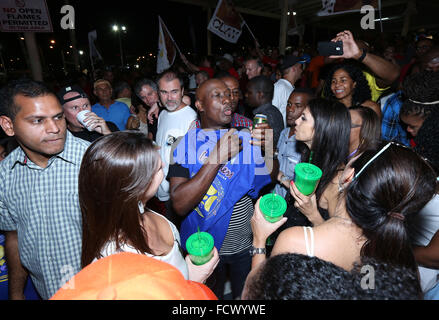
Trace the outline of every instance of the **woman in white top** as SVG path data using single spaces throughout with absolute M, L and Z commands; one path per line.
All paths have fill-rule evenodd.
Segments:
M 337 190 L 341 195 L 334 211 L 329 210 L 330 219 L 313 228 L 305 227 L 294 227 L 284 230 L 277 239 L 272 251 L 272 256 L 284 253 L 296 253 L 314 256 L 332 263 L 347 270 L 351 270 L 356 262 L 361 264 L 361 257 L 367 257 L 416 270 L 416 265 L 407 229 L 409 222 L 433 197 L 436 187 L 436 176 L 430 165 L 410 149 L 391 143 L 379 145 L 379 149 L 369 150 L 351 160 L 341 175 Z M 276 223 L 269 223 L 263 218 L 257 203 L 254 215 L 251 222 L 254 236 L 253 246 L 261 249 L 252 251 L 259 253 L 253 256 L 252 269 L 265 260 L 264 248 L 267 237 L 286 221 L 286 217 Z
M 161 215 L 145 208 L 145 204 L 154 196 L 163 178 L 162 162 L 158 152 L 150 139 L 140 132 L 122 131 L 102 137 L 90 145 L 83 158 L 79 175 L 79 199 L 82 212 L 83 224 L 82 251 L 81 263 L 83 268 L 95 260 L 119 252 L 131 252 L 148 255 L 173 265 L 180 270 L 186 279 L 200 282 L 204 282 L 215 268 L 219 260 L 216 248 L 214 248 L 214 258 L 204 265 L 200 266 L 193 265 L 188 257 L 184 258 L 180 249 L 180 236 L 178 230 L 171 222 Z
M 138 130 L 148 136 L 151 140 L 153 137 L 151 132 L 149 132 L 148 123 L 147 112 L 147 107 L 145 103 L 139 98 L 135 95 L 131 98 L 132 103 L 131 107 L 132 115 L 128 120 L 126 126 L 126 130 Z

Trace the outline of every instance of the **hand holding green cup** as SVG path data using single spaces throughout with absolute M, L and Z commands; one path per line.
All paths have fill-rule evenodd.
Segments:
M 191 261 L 195 265 L 202 265 L 210 261 L 214 254 L 213 247 L 214 249 L 214 239 L 211 234 L 207 232 L 203 232 L 197 231 L 199 232 L 194 233 L 187 239 L 186 244 L 186 248 L 190 256 Z
M 295 184 L 297 188 L 300 192 L 306 196 L 312 194 L 315 190 L 322 175 L 321 169 L 314 165 L 310 163 L 301 162 L 303 163 L 298 163 L 295 167 Z
M 267 194 L 262 197 L 259 203 L 259 207 L 265 219 L 270 222 L 274 223 L 280 220 L 285 212 L 287 208 L 287 204 L 284 198 L 277 194 L 273 193 L 271 194 Z

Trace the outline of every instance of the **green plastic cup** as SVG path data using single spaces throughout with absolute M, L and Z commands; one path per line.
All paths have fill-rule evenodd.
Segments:
M 314 192 L 322 175 L 322 172 L 320 168 L 310 163 L 306 163 L 302 162 L 295 165 L 295 183 L 298 190 L 303 194 L 307 196 Z
M 190 256 L 191 261 L 196 265 L 202 265 L 208 262 L 213 256 L 214 239 L 210 233 L 204 232 L 196 232 L 189 237 L 186 242 L 186 248 Z
M 283 216 L 287 208 L 287 204 L 284 198 L 277 194 L 271 193 L 273 194 L 267 194 L 262 197 L 259 203 L 260 209 L 263 215 L 266 220 L 272 223 L 279 221 Z

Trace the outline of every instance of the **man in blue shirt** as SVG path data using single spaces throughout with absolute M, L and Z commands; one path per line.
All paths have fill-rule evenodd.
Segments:
M 6 231 L 6 251 L 9 275 L 9 299 L 24 299 L 23 293 L 28 272 L 40 296 L 44 299 L 48 299 L 75 274 L 80 271 L 82 220 L 78 197 L 78 176 L 82 157 L 90 143 L 75 137 L 66 130 L 66 122 L 62 108 L 57 98 L 44 84 L 28 80 L 20 80 L 9 84 L 0 90 L 0 125 L 8 136 L 14 136 L 19 146 L 0 163 L 0 230 Z
M 188 237 L 198 229 L 209 232 L 214 238 L 215 245 L 220 255 L 220 261 L 211 278 L 216 280 L 214 285 L 206 281 L 220 300 L 223 296 L 226 277 L 226 267 L 230 267 L 231 282 L 233 298 L 239 297 L 251 265 L 251 258 L 249 250 L 252 244 L 252 236 L 250 221 L 254 209 L 252 200 L 258 197 L 259 191 L 271 181 L 260 147 L 250 144 L 251 135 L 248 130 L 237 131 L 234 127 L 229 130 L 233 112 L 230 97 L 230 91 L 222 80 L 211 79 L 204 82 L 197 90 L 196 106 L 201 116 L 201 128 L 190 130 L 174 147 L 173 157 L 174 163 L 169 166 L 170 193 L 172 204 L 177 214 L 185 217 L 181 225 L 180 233 L 183 248 Z
M 115 101 L 112 97 L 112 87 L 109 81 L 102 79 L 98 79 L 94 84 L 94 93 L 98 98 L 99 102 L 92 106 L 92 111 L 98 116 L 109 122 L 113 122 L 118 128 L 121 131 L 125 130 L 128 119 L 131 115 L 130 111 L 126 104 L 119 101 Z

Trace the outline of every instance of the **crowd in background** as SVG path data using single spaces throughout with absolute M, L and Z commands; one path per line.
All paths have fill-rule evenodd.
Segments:
M 439 48 L 436 35 L 424 31 L 407 40 L 389 34 L 373 39 L 359 39 L 347 30 L 334 35 L 333 41 L 343 41 L 344 55 L 321 56 L 315 46 L 304 44 L 290 49 L 282 56 L 277 48 L 262 48 L 257 41 L 245 50 L 208 56 L 179 55 L 170 69 L 156 75 L 153 64 L 137 69 L 98 66 L 94 73 L 82 72 L 45 78 L 44 84 L 24 79 L 7 79 L 1 90 L 0 199 L 0 226 L 6 254 L 2 264 L 9 269 L 9 298 L 24 298 L 23 290 L 29 275 L 40 298 L 117 298 L 155 298 L 171 292 L 143 295 L 141 285 L 131 283 L 128 294 L 117 279 L 110 284 L 98 284 L 90 290 L 82 286 L 99 272 L 107 272 L 104 262 L 116 253 L 139 253 L 172 265 L 180 271 L 174 280 L 183 292 L 193 292 L 195 299 L 439 299 L 439 200 L 437 184 L 439 169 Z M 200 228 L 215 236 L 213 260 L 204 265 L 195 265 L 187 256 L 186 239 Z M 295 183 L 295 164 L 308 161 L 324 171 L 315 191 L 308 195 L 301 194 Z M 259 205 L 261 195 L 275 193 L 286 200 L 287 208 L 283 218 L 274 224 L 263 219 Z M 66 264 L 72 267 L 76 288 L 60 287 L 70 278 L 59 272 Z M 364 288 L 364 266 L 373 268 L 376 286 Z M 246 165 L 231 160 L 245 157 L 243 150 L 251 150 L 252 160 Z M 267 122 L 259 126 L 253 121 L 256 115 L 265 117 Z M 209 143 L 209 152 L 191 162 L 191 154 L 199 156 Z M 77 116 L 83 109 L 88 112 L 82 122 Z M 131 281 L 132 273 L 119 281 Z

